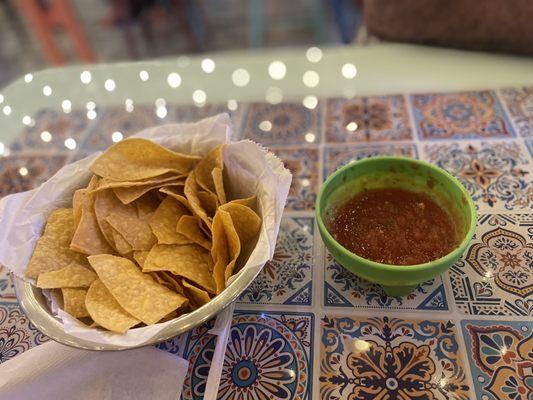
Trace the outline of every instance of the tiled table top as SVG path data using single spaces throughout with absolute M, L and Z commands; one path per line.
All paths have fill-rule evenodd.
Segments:
M 533 87 L 464 93 L 384 96 L 348 99 L 324 99 L 312 110 L 298 104 L 241 104 L 231 114 L 237 138 L 248 138 L 261 142 L 282 158 L 294 176 L 274 258 L 240 298 L 235 312 L 222 375 L 219 399 L 498 399 L 531 400 L 533 385 Z M 446 169 L 458 177 L 474 199 L 480 216 L 475 236 L 462 258 L 444 275 L 419 286 L 415 292 L 404 298 L 387 297 L 379 286 L 363 281 L 336 264 L 325 250 L 314 224 L 313 205 L 318 190 L 325 177 L 347 162 L 379 154 L 395 154 L 424 159 Z M 22 132 L 11 148 L 11 155 L 0 159 L 0 196 L 31 188 L 46 179 L 63 164 L 110 145 L 114 131 L 125 137 L 143 127 L 160 123 L 152 107 L 137 107 L 130 113 L 121 108 L 98 109 L 97 118 L 88 120 L 84 112 L 63 113 L 46 109 L 34 116 L 35 125 Z M 0 363 L 47 340 L 30 323 L 19 308 L 5 270 L 0 272 Z M 190 363 L 183 399 L 201 399 L 215 342 L 208 324 L 158 346 L 189 359 Z M 191 120 L 227 110 L 222 106 L 190 107 L 167 107 L 165 122 Z

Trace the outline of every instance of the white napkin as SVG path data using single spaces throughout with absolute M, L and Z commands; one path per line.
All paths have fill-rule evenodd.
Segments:
M 149 347 L 117 352 L 100 352 L 75 349 L 51 341 L 34 348 L 0 365 L 0 400 L 73 400 L 141 399 L 180 400 L 182 386 L 187 372 L 188 362 L 179 357 L 153 347 Z

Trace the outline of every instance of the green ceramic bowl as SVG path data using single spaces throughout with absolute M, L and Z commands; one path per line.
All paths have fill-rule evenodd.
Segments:
M 473 201 L 461 183 L 446 171 L 423 161 L 400 157 L 374 157 L 351 163 L 333 173 L 326 181 L 322 187 L 316 201 L 316 217 L 319 231 L 326 246 L 337 262 L 353 273 L 369 281 L 382 285 L 388 296 L 403 296 L 413 291 L 417 285 L 441 274 L 454 264 L 467 247 L 474 233 L 476 225 L 476 211 Z M 378 263 L 361 257 L 351 252 L 338 243 L 327 230 L 324 219 L 340 205 L 364 189 L 385 188 L 400 188 L 428 194 L 440 206 L 449 213 L 455 223 L 457 237 L 461 239 L 458 247 L 444 257 L 427 263 L 407 266 L 398 266 Z

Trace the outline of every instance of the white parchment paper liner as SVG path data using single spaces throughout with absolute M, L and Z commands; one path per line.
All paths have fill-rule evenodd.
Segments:
M 225 167 L 230 183 L 227 188 L 230 198 L 239 198 L 257 194 L 257 210 L 263 218 L 263 223 L 256 246 L 251 252 L 249 259 L 238 274 L 249 268 L 261 268 L 273 255 L 281 218 L 291 180 L 291 175 L 278 158 L 251 141 L 245 141 L 230 143 L 231 133 L 231 124 L 227 114 L 221 114 L 195 123 L 166 125 L 145 130 L 134 136 L 147 138 L 173 150 L 202 156 L 218 144 L 228 143 L 224 155 Z M 92 174 L 88 168 L 99 154 L 95 154 L 79 161 L 65 166 L 39 187 L 33 190 L 8 196 L 0 200 L 0 264 L 5 266 L 17 276 L 23 278 L 24 271 L 33 252 L 37 240 L 40 236 L 49 213 L 59 207 L 70 207 L 73 191 L 86 185 Z M 140 328 L 131 329 L 123 335 L 101 330 L 89 328 L 62 310 L 57 310 L 57 317 L 63 322 L 64 331 L 76 337 L 99 343 L 132 346 L 146 343 L 169 324 L 168 322 Z M 225 332 L 226 337 L 230 325 L 231 313 L 220 313 L 220 319 L 224 315 L 224 320 L 217 320 L 216 326 L 225 327 L 217 333 Z

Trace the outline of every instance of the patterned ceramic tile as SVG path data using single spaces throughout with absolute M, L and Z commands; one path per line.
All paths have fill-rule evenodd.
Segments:
M 320 124 L 319 111 L 319 107 L 313 110 L 308 109 L 301 104 L 295 103 L 284 103 L 273 105 L 258 103 L 250 104 L 243 126 L 243 136 L 258 142 L 266 146 L 279 145 L 299 145 L 316 142 L 319 135 Z
M 533 325 L 529 322 L 477 321 L 463 321 L 462 326 L 476 394 L 479 400 L 530 400 L 533 396 Z
M 495 137 L 511 137 L 516 136 L 494 92 L 482 91 L 478 92 L 453 93 L 445 94 L 423 94 L 411 96 L 411 100 L 418 137 L 423 140 L 452 139 L 471 139 Z
M 54 110 L 41 110 L 34 118 L 35 125 L 26 129 L 18 135 L 11 148 L 16 151 L 31 148 L 42 150 L 47 149 L 60 149 L 65 150 L 65 139 L 72 138 L 78 143 L 80 142 L 93 122 L 87 118 L 85 113 L 81 111 L 75 110 L 68 114 Z M 43 131 L 49 132 L 43 135 Z
M 10 194 L 31 189 L 46 180 L 60 168 L 63 166 L 66 161 L 67 156 L 63 154 L 54 155 L 47 153 L 42 154 L 22 155 L 16 155 L 0 158 L 0 197 Z
M 393 96 L 365 97 L 349 99 L 332 99 L 327 101 L 325 118 L 326 122 L 325 139 L 329 142 L 351 142 L 374 141 L 407 140 L 412 139 L 412 132 L 405 98 L 402 94 Z
M 500 141 L 498 142 L 481 142 L 426 145 L 424 149 L 427 160 L 447 170 L 456 176 L 470 193 L 478 209 L 482 211 L 507 210 L 528 210 L 533 206 L 533 186 L 531 173 L 532 169 L 531 161 L 518 141 Z
M 510 117 L 517 128 L 520 135 L 526 137 L 533 136 L 533 87 L 526 87 L 528 88 L 506 89 L 500 91 L 502 97 L 509 111 Z
M 132 112 L 127 112 L 124 107 L 111 107 L 98 112 L 98 117 L 88 136 L 80 147 L 83 150 L 104 150 L 113 144 L 112 135 L 115 132 L 120 132 L 124 138 L 136 133 L 146 128 L 164 123 L 163 121 L 156 116 L 154 107 L 150 106 L 136 106 Z
M 228 400 L 263 399 L 311 399 L 312 364 L 313 354 L 313 315 L 306 313 L 278 313 L 236 312 L 234 316 L 224 362 L 218 398 Z M 185 357 L 189 360 L 189 370 L 185 381 L 182 398 L 186 400 L 203 398 L 207 376 L 214 349 L 216 337 L 207 333 L 210 325 L 205 325 L 192 331 L 189 336 L 185 353 Z
M 24 352 L 35 346 L 45 342 L 49 339 L 37 330 L 21 310 L 16 302 L 0 302 L 0 363 L 4 362 L 15 356 Z
M 239 301 L 248 304 L 279 304 L 302 305 L 311 305 L 312 301 L 313 255 L 314 218 L 293 218 L 285 217 L 282 221 L 273 260 L 267 263 L 259 275 L 241 295 Z
M 286 148 L 285 149 L 275 148 L 270 149 L 283 161 L 285 165 L 291 172 L 293 177 L 287 200 L 286 207 L 287 210 L 310 210 L 314 209 L 315 200 L 320 187 L 319 168 L 319 149 L 315 148 Z
M 177 355 L 182 357 L 187 338 L 187 334 L 182 334 L 171 339 L 167 341 L 155 345 L 155 347 Z
M 460 259 L 449 271 L 449 276 L 456 305 L 462 313 L 476 315 L 526 315 L 533 316 L 533 214 L 487 214 L 479 217 L 475 236 L 467 250 Z
M 390 297 L 385 294 L 381 286 L 367 281 L 356 276 L 337 263 L 328 252 L 325 256 L 324 281 L 324 294 L 323 305 L 335 307 L 374 308 L 417 310 L 428 310 L 435 311 L 448 310 L 448 304 L 442 278 L 438 277 L 422 284 L 412 293 L 404 297 Z
M 0 266 L 0 302 L 17 301 L 13 284 L 11 278 L 9 277 L 7 268 Z
M 178 106 L 174 105 L 167 105 L 168 115 L 164 122 L 170 123 L 181 122 L 195 122 L 195 121 L 222 113 L 228 113 L 234 128 L 233 140 L 240 138 L 240 130 L 243 112 L 247 107 L 247 105 L 243 103 L 239 103 L 237 109 L 233 111 L 228 109 L 225 104 L 207 104 L 201 108 L 194 105 L 182 105 Z
M 469 386 L 461 359 L 461 352 L 456 339 L 457 331 L 453 322 L 449 321 L 406 320 L 395 318 L 379 317 L 357 320 L 347 317 L 324 316 L 321 322 L 320 398 L 324 400 L 333 399 L 456 399 L 469 400 Z
M 353 161 L 368 157 L 379 155 L 392 155 L 418 158 L 418 152 L 415 144 L 397 144 L 393 145 L 353 145 L 338 147 L 326 147 L 324 150 L 324 179 L 337 169 Z

